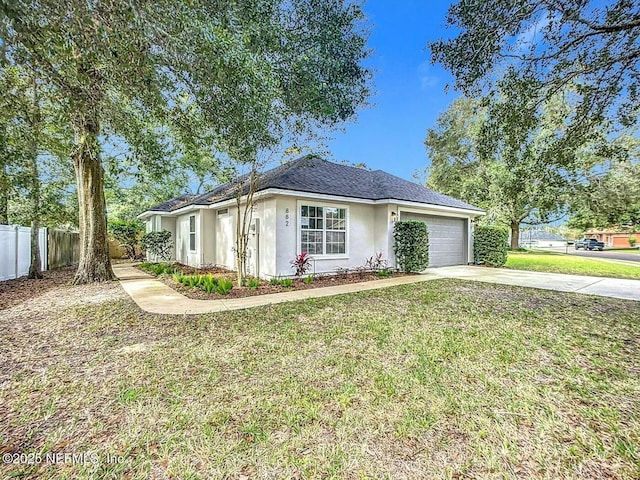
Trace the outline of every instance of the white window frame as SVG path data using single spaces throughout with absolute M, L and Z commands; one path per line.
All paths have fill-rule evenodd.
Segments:
M 196 236 L 197 228 L 197 216 L 194 214 L 188 216 L 188 224 L 189 246 L 189 252 L 197 252 L 197 234 Z M 193 231 L 191 231 L 191 220 L 193 217 Z M 193 243 L 194 249 L 191 248 L 192 243 L 191 240 L 193 237 Z
M 320 260 L 343 259 L 349 259 L 350 227 L 350 210 L 348 205 L 331 203 L 310 199 L 297 201 L 296 220 L 296 253 L 300 255 L 302 237 L 301 210 L 302 206 L 323 207 L 323 251 L 326 252 L 326 208 L 339 208 L 345 210 L 345 253 L 341 254 L 309 254 L 312 258 Z

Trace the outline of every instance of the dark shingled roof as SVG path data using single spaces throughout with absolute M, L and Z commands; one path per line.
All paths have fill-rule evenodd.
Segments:
M 261 174 L 258 185 L 258 191 L 274 188 L 286 190 L 374 200 L 391 199 L 458 208 L 482 212 L 479 208 L 443 194 L 436 192 L 418 184 L 408 181 L 379 170 L 373 171 L 334 163 L 312 156 L 306 156 Z M 190 204 L 199 205 L 207 205 L 234 197 L 235 185 L 228 183 L 177 206 L 173 206 L 167 211 L 172 211 Z M 175 199 L 162 205 L 164 206 L 179 199 Z M 151 210 L 158 210 L 157 206 Z M 245 184 L 244 191 L 248 190 Z
M 157 205 L 148 210 L 153 211 L 157 211 L 170 212 L 183 207 L 191 204 L 193 199 L 197 197 L 197 195 L 189 194 L 185 194 L 178 197 L 172 199 L 163 203 Z

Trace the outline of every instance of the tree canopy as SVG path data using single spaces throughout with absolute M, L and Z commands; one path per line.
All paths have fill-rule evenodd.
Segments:
M 640 90 L 638 80 L 640 73 L 640 5 L 637 1 L 621 0 L 606 3 L 599 0 L 457 0 L 449 9 L 445 25 L 457 32 L 454 38 L 436 40 L 429 43 L 433 62 L 439 62 L 455 76 L 455 86 L 469 96 L 481 91 L 495 90 L 496 81 L 509 66 L 517 70 L 522 77 L 539 80 L 542 88 L 535 94 L 538 99 L 550 97 L 572 84 L 579 85 L 574 94 L 580 99 L 576 112 L 571 131 L 587 123 L 596 123 L 606 118 L 627 127 L 638 121 Z
M 428 130 L 425 142 L 431 161 L 427 186 L 454 196 L 486 209 L 488 222 L 506 224 L 511 230 L 511 248 L 518 248 L 520 225 L 544 223 L 564 214 L 569 197 L 577 183 L 579 174 L 593 165 L 594 158 L 585 154 L 585 145 L 568 147 L 562 135 L 571 106 L 564 95 L 557 95 L 545 102 L 542 108 L 531 108 L 531 92 L 537 88 L 537 84 L 522 80 L 509 79 L 496 97 L 480 100 L 463 97 L 455 101 L 438 119 L 436 126 Z M 505 88 L 516 84 L 517 88 Z
M 49 99 L 58 103 L 61 121 L 66 121 L 73 134 L 72 158 L 76 176 L 81 244 L 80 265 L 74 281 L 79 283 L 112 279 L 106 239 L 106 213 L 103 159 L 106 141 L 129 145 L 133 154 L 128 157 L 139 171 L 158 172 L 177 166 L 168 160 L 177 151 L 187 158 L 198 158 L 203 153 L 219 152 L 232 160 L 245 161 L 262 149 L 278 144 L 284 135 L 304 134 L 315 128 L 331 128 L 353 117 L 368 97 L 371 72 L 361 64 L 368 54 L 366 24 L 359 4 L 338 0 L 319 2 L 313 0 L 228 2 L 218 0 L 133 2 L 124 0 L 110 2 L 69 0 L 11 0 L 0 4 L 0 40 L 4 62 L 32 69 L 46 86 Z

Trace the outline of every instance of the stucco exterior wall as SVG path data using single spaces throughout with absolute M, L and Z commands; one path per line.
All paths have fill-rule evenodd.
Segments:
M 201 244 L 201 237 L 202 227 L 200 221 L 201 211 L 191 212 L 180 215 L 176 218 L 176 236 L 175 240 L 176 258 L 177 262 L 195 267 L 201 267 L 201 253 L 202 249 Z M 195 250 L 190 250 L 189 239 L 189 217 L 195 214 L 196 241 Z
M 168 230 L 171 234 L 171 239 L 175 244 L 176 236 L 176 219 L 171 217 L 159 216 L 160 222 L 160 230 Z M 171 255 L 170 259 L 171 261 L 175 260 L 175 248 L 174 248 Z
M 215 210 L 209 209 L 201 209 L 199 218 L 201 235 L 199 235 L 200 251 L 199 249 L 201 266 L 211 265 L 215 265 L 215 250 L 216 246 L 215 223 Z
M 235 267 L 235 257 L 233 249 L 235 245 L 235 232 L 236 208 L 229 207 L 226 214 L 218 215 L 217 211 L 221 209 L 216 209 L 215 220 L 215 265 L 233 270 Z
M 311 255 L 315 273 L 324 273 L 333 272 L 338 268 L 353 268 L 364 265 L 367 259 L 380 250 L 388 258 L 389 245 L 387 232 L 384 227 L 384 208 L 378 213 L 375 205 L 344 202 L 333 202 L 295 197 L 276 196 L 276 255 L 275 276 L 290 276 L 294 273 L 290 263 L 300 251 L 300 227 L 299 214 L 301 205 L 346 208 L 347 225 L 346 236 L 346 253 L 338 255 Z

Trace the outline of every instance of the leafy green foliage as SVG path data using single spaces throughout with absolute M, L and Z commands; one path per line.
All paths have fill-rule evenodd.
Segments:
M 288 287 L 292 287 L 293 285 L 293 280 L 289 278 L 274 278 L 270 279 L 270 285 Z
M 474 238 L 473 242 L 474 252 L 474 259 L 476 263 L 489 265 L 497 267 L 501 267 L 506 263 L 508 254 L 508 232 L 505 228 L 496 226 L 476 226 L 474 230 Z
M 144 227 L 138 221 L 120 221 L 116 220 L 108 223 L 108 229 L 110 233 L 126 250 L 128 258 L 132 259 L 136 257 L 136 247 L 138 243 L 138 238 Z
M 233 287 L 233 283 L 231 280 L 227 279 L 220 279 L 218 283 L 217 290 L 218 293 L 222 295 L 226 295 L 231 291 Z
M 619 152 L 624 152 L 624 157 L 613 161 L 613 166 L 604 172 L 600 171 L 594 171 L 589 175 L 586 183 L 580 187 L 579 192 L 571 200 L 571 211 L 572 215 L 568 223 L 572 226 L 584 230 L 591 228 L 635 229 L 640 227 L 640 162 L 640 141 L 634 138 L 622 137 L 614 140 L 613 146 Z
M 580 175 L 604 160 L 597 152 L 605 140 L 600 131 L 591 132 L 590 136 L 570 145 L 557 134 L 566 128 L 566 118 L 572 113 L 571 104 L 560 95 L 551 98 L 538 108 L 534 108 L 530 100 L 537 87 L 536 83 L 520 79 L 517 84 L 514 76 L 510 83 L 500 83 L 500 93 L 485 102 L 463 98 L 454 102 L 446 112 L 438 118 L 436 127 L 428 130 L 426 143 L 432 162 L 429 168 L 428 187 L 476 205 L 487 211 L 486 223 L 503 223 L 511 229 L 512 249 L 518 249 L 520 225 L 547 223 L 566 214 L 566 205 L 578 188 Z
M 239 163 L 252 161 L 258 153 L 282 143 L 284 138 L 291 141 L 316 134 L 352 118 L 368 99 L 371 71 L 362 65 L 369 53 L 364 15 L 358 4 L 341 0 L 328 2 L 267 0 L 257 2 L 159 1 L 139 3 L 133 9 L 129 2 L 93 2 L 45 0 L 3 3 L 0 13 L 0 43 L 4 62 L 35 69 L 68 130 L 74 132 L 72 154 L 77 178 L 81 231 L 92 232 L 92 238 L 82 237 L 80 263 L 74 283 L 108 280 L 112 275 L 107 249 L 102 152 L 115 145 L 120 152 L 107 160 L 107 168 L 117 179 L 122 173 L 156 180 L 178 165 L 188 166 L 202 188 L 207 181 L 206 175 L 218 167 L 220 156 Z M 131 210 L 117 214 L 131 219 Z
M 249 278 L 247 281 L 247 287 L 250 289 L 254 290 L 258 288 L 260 284 L 260 280 L 257 278 Z
M 309 285 L 313 283 L 315 279 L 315 276 L 313 275 L 307 275 L 303 280 L 305 284 Z
M 398 263 L 401 269 L 406 272 L 420 272 L 427 268 L 429 264 L 429 242 L 427 225 L 423 222 L 417 221 L 399 221 L 394 224 L 394 249 Z
M 635 236 L 631 236 L 628 238 L 628 242 L 630 246 L 631 247 L 635 247 L 637 240 Z
M 567 84 L 578 79 L 581 84 L 574 94 L 579 98 L 579 104 L 571 125 L 563 131 L 565 135 L 582 134 L 584 128 L 606 117 L 626 125 L 637 122 L 640 93 L 637 82 L 637 73 L 640 66 L 640 31 L 637 2 L 620 0 L 604 4 L 597 0 L 570 0 L 555 2 L 543 0 L 458 0 L 450 6 L 445 25 L 456 30 L 456 37 L 429 42 L 433 62 L 439 62 L 454 75 L 456 88 L 473 97 L 483 90 L 496 91 L 494 73 L 510 65 L 524 77 L 535 79 L 540 83 L 540 88 L 532 93 L 533 102 L 538 102 L 564 89 Z
M 175 275 L 181 275 L 181 272 L 177 273 L 175 268 L 173 264 L 168 263 L 142 262 L 138 267 L 157 276 L 164 275 Z
M 155 259 L 166 260 L 171 258 L 173 243 L 171 239 L 171 233 L 165 229 L 161 231 L 149 232 L 142 236 L 140 242 L 147 255 Z
M 219 285 L 219 279 L 215 278 L 210 274 L 208 274 L 200 277 L 198 286 L 203 290 L 208 293 L 212 293 L 218 289 Z

